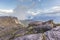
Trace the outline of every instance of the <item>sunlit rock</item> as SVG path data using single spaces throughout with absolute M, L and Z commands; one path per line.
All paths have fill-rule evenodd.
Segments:
M 16 32 L 19 30 L 21 30 L 19 31 L 23 30 L 23 28 L 22 30 L 23 26 L 18 20 L 16 17 L 6 16 L 1 16 L 0 19 L 0 39 L 3 40 L 8 40 L 13 37 L 14 37 Z M 21 31 L 20 33 L 22 34 Z
M 46 40 L 60 40 L 60 27 L 56 27 L 56 28 L 51 29 L 53 30 L 48 31 L 45 33 L 46 37 Z
M 42 40 L 43 38 L 42 34 L 30 34 L 32 35 L 27 35 L 15 38 L 14 40 Z

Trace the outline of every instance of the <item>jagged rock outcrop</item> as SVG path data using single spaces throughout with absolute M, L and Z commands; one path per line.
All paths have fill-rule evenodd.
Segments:
M 45 32 L 52 29 L 54 27 L 53 24 L 54 26 L 53 20 L 48 20 L 50 21 L 42 22 L 38 21 L 32 22 L 29 24 L 28 29 L 28 30 L 33 32 L 34 33 L 40 33 Z
M 16 17 L 6 16 L 1 16 L 0 19 L 0 39 L 3 40 L 10 40 L 10 38 L 14 37 L 17 31 L 20 30 L 21 31 L 22 30 L 23 32 L 24 28 L 22 27 L 24 27 L 18 20 Z M 21 33 L 20 31 L 20 34 L 23 34 L 24 32 Z
M 37 26 L 42 24 L 42 21 L 32 21 L 34 22 L 30 22 L 28 25 L 28 27 L 33 26 Z

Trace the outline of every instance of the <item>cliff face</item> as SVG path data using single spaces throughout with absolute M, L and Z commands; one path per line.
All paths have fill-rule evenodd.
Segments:
M 16 17 L 7 16 L 4 16 L 0 17 L 0 39 L 3 40 L 10 40 L 8 39 L 12 37 L 15 36 L 15 34 L 18 30 L 22 30 L 23 26 L 18 20 Z M 20 33 L 22 34 L 21 31 Z
M 0 17 L 0 25 L 6 26 L 10 25 L 14 24 L 12 25 L 19 24 L 18 19 L 16 17 L 4 16 L 2 17 Z

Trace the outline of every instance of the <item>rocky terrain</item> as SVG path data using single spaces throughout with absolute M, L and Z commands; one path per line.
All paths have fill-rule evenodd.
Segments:
M 26 28 L 26 25 L 25 27 L 23 23 L 19 21 L 16 17 L 6 16 L 1 16 L 0 19 L 0 40 L 60 40 L 60 24 L 57 24 L 52 21 L 54 20 L 49 20 L 44 22 L 42 21 L 33 21 L 29 22 L 29 25 L 28 23 Z
M 8 40 L 13 37 L 14 37 L 16 33 L 18 30 L 22 30 L 23 32 L 24 28 L 22 27 L 25 27 L 21 24 L 23 23 L 20 23 L 16 17 L 5 16 L 3 17 L 4 16 L 0 17 L 0 39 L 3 40 Z M 20 32 L 21 34 L 23 33 L 21 32 Z

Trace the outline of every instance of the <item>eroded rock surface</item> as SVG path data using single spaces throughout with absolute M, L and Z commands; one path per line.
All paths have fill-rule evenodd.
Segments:
M 18 19 L 15 17 L 7 16 L 3 16 L 1 17 L 0 18 L 0 39 L 3 40 L 8 40 L 14 36 L 15 36 L 15 34 L 19 29 L 20 31 L 24 29 L 22 29 L 23 27 L 23 25 L 19 23 Z M 20 33 L 22 34 L 21 31 Z M 23 31 L 23 33 L 24 33 L 24 32 Z
M 24 27 L 24 25 L 20 22 L 19 21 L 16 17 L 6 16 L 2 16 L 4 17 L 0 17 L 0 40 L 60 40 L 60 24 L 56 24 L 51 20 L 44 22 L 40 22 L 38 21 L 30 23 L 28 27 Z
M 31 31 L 35 33 L 40 33 L 45 32 L 52 29 L 54 26 L 52 25 L 54 25 L 52 20 L 48 20 L 50 21 L 42 22 L 38 21 L 40 22 L 36 21 L 37 22 L 31 22 L 28 27 L 29 29 L 27 30 Z
M 58 27 L 51 29 L 53 30 L 48 31 L 45 33 L 46 37 L 46 40 L 60 40 L 60 26 Z
M 14 40 L 42 40 L 43 38 L 42 34 L 30 34 L 32 35 L 27 35 L 20 37 L 15 38 Z
M 14 38 L 14 40 L 60 40 L 60 27 L 55 27 L 57 28 L 54 28 L 51 30 L 44 33 L 34 34 L 27 35 L 19 37 Z

